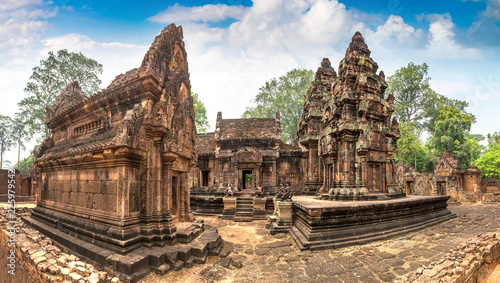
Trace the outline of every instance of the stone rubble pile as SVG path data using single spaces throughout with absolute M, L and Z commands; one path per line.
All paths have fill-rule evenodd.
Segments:
M 480 268 L 491 268 L 500 263 L 500 230 L 496 233 L 489 233 L 484 235 L 480 235 L 451 250 L 442 259 L 430 263 L 422 267 L 402 278 L 399 282 L 475 282 L 480 272 Z
M 31 274 L 36 281 L 45 282 L 59 282 L 90 283 L 107 282 L 117 283 L 121 281 L 116 277 L 111 276 L 106 272 L 98 269 L 91 264 L 86 263 L 74 255 L 70 255 L 64 252 L 53 244 L 52 240 L 37 231 L 30 228 L 21 221 L 21 217 L 25 215 L 29 215 L 31 209 L 25 208 L 17 208 L 16 211 L 17 228 L 16 233 L 16 264 L 23 265 L 26 270 Z M 1 226 L 0 239 L 2 245 L 7 246 L 9 235 L 6 229 L 8 225 L 7 209 L 0 209 L 0 228 Z

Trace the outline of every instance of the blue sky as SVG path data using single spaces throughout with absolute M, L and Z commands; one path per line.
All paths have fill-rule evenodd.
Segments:
M 470 102 L 469 111 L 476 115 L 477 121 L 471 132 L 485 135 L 490 132 L 500 131 L 498 110 L 500 101 L 500 0 L 345 1 L 327 0 L 181 1 L 143 1 L 3 0 L 0 5 L 0 85 L 2 100 L 0 115 L 13 115 L 17 110 L 17 103 L 26 95 L 23 90 L 33 69 L 49 52 L 65 48 L 74 52 L 81 52 L 103 64 L 103 89 L 117 75 L 138 66 L 154 38 L 164 27 L 173 22 L 183 26 L 193 91 L 197 92 L 207 108 L 209 121 L 213 129 L 217 112 L 222 111 L 225 118 L 239 118 L 265 81 L 282 75 L 294 68 L 317 69 L 323 57 L 328 57 L 336 69 L 354 32 L 360 30 L 372 52 L 372 57 L 387 76 L 393 75 L 395 70 L 411 62 L 428 64 L 432 88 L 441 94 Z M 11 150 L 5 158 L 15 161 L 16 151 Z

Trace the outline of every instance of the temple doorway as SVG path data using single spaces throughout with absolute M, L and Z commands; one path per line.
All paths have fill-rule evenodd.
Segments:
M 371 192 L 378 193 L 382 193 L 382 167 L 380 163 L 368 163 L 368 190 Z
M 252 170 L 244 170 L 242 171 L 243 181 L 243 190 L 248 189 L 252 189 L 252 181 L 253 179 Z
M 406 184 L 406 194 L 408 195 L 412 195 L 413 193 L 413 182 L 411 181 L 407 181 Z
M 173 176 L 172 179 L 172 215 L 174 219 L 178 219 L 180 203 L 179 205 L 179 191 L 180 183 L 179 185 L 180 178 L 179 180 L 178 176 Z
M 437 190 L 436 195 L 446 195 L 445 182 L 437 182 Z
M 208 185 L 209 181 L 209 172 L 211 171 L 202 171 L 202 186 L 205 187 L 210 186 Z

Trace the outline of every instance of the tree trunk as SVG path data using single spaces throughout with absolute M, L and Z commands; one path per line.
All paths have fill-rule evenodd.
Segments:
M 19 166 L 20 158 L 20 144 L 21 146 L 20 142 L 20 138 L 18 138 L 18 159 L 17 166 Z
M 3 143 L 4 145 L 3 140 L 0 145 L 0 169 L 3 169 Z

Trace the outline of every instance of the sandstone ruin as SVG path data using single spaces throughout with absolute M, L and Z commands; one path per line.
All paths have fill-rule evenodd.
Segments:
M 446 209 L 448 196 L 426 197 L 406 197 L 406 193 L 400 186 L 395 162 L 396 142 L 400 135 L 396 118 L 391 117 L 394 110 L 394 96 L 384 94 L 387 87 L 383 71 L 377 74 L 378 66 L 373 60 L 361 34 L 356 32 L 340 64 L 338 76 L 328 59 L 324 58 L 304 99 L 303 113 L 299 120 L 297 135 L 297 143 L 288 145 L 281 142 L 279 113 L 272 119 L 222 119 L 222 113 L 218 114 L 215 132 L 197 136 L 197 150 L 199 154 L 197 165 L 193 170 L 192 206 L 197 214 L 221 214 L 222 218 L 238 221 L 249 221 L 262 218 L 263 213 L 272 214 L 269 225 L 271 233 L 290 232 L 300 249 L 324 249 L 364 243 L 416 230 L 455 217 Z M 283 181 L 291 184 L 294 197 L 292 202 L 273 199 Z M 230 182 L 234 183 L 239 189 L 234 198 L 223 197 L 223 188 Z M 263 183 L 265 200 L 253 196 L 251 189 L 258 183 Z
M 89 97 L 85 97 L 77 82 L 72 83 L 66 87 L 47 110 L 46 122 L 52 135 L 44 141 L 35 153 L 34 163 L 40 172 L 41 199 L 30 217 L 23 219 L 29 224 L 64 246 L 100 265 L 110 267 L 124 280 L 135 281 L 151 269 L 162 273 L 205 261 L 208 255 L 218 253 L 222 244 L 222 240 L 215 229 L 193 221 L 189 199 L 188 174 L 196 159 L 194 147 L 196 131 L 194 121 L 194 110 L 188 71 L 187 54 L 184 47 L 182 28 L 171 24 L 159 34 L 144 57 L 141 66 L 117 77 L 106 89 Z M 173 246 L 177 243 L 183 243 L 183 247 Z

